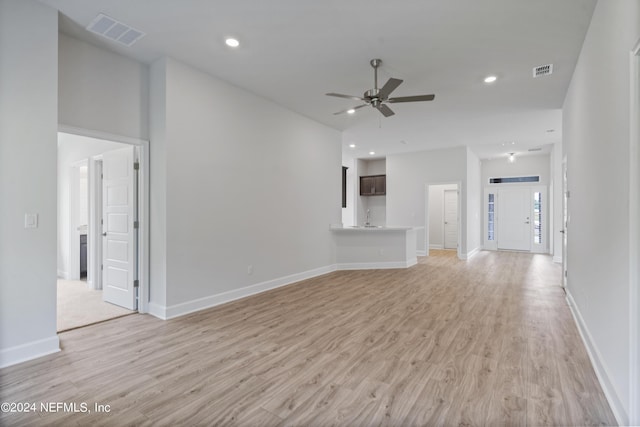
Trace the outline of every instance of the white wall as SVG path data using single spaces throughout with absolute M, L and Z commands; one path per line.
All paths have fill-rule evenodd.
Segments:
M 58 49 L 58 12 L 35 1 L 25 0 L 0 0 L 0 193 L 2 197 L 0 206 L 0 367 L 59 350 L 56 332 L 56 164 Z M 24 213 L 38 213 L 38 228 L 24 229 Z
M 340 222 L 341 164 L 340 133 L 171 59 L 152 65 L 152 135 L 165 139 L 158 146 L 152 138 L 152 149 L 165 152 L 152 155 L 151 169 L 166 176 L 166 308 L 172 314 L 186 306 L 206 305 L 221 294 L 283 277 L 335 265 L 335 251 L 329 225 Z M 159 291 L 152 282 L 152 300 L 157 303 L 154 295 Z M 163 94 L 166 99 L 164 111 L 161 105 Z M 253 266 L 253 274 L 248 274 L 248 265 Z
M 552 161 L 549 154 L 518 156 L 513 164 L 508 162 L 507 158 L 485 159 L 481 160 L 482 190 L 483 195 L 485 188 L 502 188 L 506 186 L 523 186 L 527 187 L 538 186 L 545 186 L 548 190 L 556 180 L 552 174 L 551 165 Z M 561 215 L 562 204 L 553 203 L 555 212 L 551 211 L 552 199 L 547 189 L 542 213 L 543 223 L 543 234 L 542 238 L 543 246 L 539 250 L 546 253 L 551 249 L 549 245 L 551 228 L 557 228 L 556 215 Z M 531 176 L 539 175 L 541 180 L 537 183 L 525 183 L 489 184 L 489 178 L 502 177 Z M 487 227 L 484 211 L 486 203 L 481 195 L 479 205 L 482 213 L 481 218 L 481 229 L 478 235 L 481 240 L 485 238 L 484 233 Z M 562 191 L 562 184 L 560 179 L 560 194 Z M 556 233 L 561 236 L 560 229 L 558 228 Z M 560 245 L 560 253 L 563 251 Z
M 59 124 L 146 140 L 148 139 L 149 91 L 149 71 L 147 66 L 117 54 L 60 33 L 59 47 Z
M 166 59 L 160 59 L 152 64 L 150 68 L 150 111 L 149 116 L 150 154 L 150 252 L 149 257 L 150 307 L 166 307 L 167 281 L 167 239 L 166 234 L 167 222 L 167 88 Z
M 122 147 L 121 144 L 85 137 L 63 133 L 59 133 L 58 137 L 57 176 L 57 210 L 58 214 L 57 223 L 57 268 L 59 277 L 68 277 L 69 273 L 70 227 L 70 201 L 71 169 L 73 164 L 83 159 L 87 159 L 93 156 Z
M 342 166 L 348 167 L 346 178 L 346 198 L 347 206 L 342 209 L 342 224 L 345 226 L 352 226 L 356 225 L 355 215 L 356 191 L 356 184 L 357 180 L 356 165 L 355 159 L 343 156 L 342 161 Z
M 550 247 L 554 262 L 561 263 L 563 256 L 563 236 L 561 232 L 564 228 L 563 219 L 563 167 L 562 169 L 563 156 L 562 141 L 554 145 L 550 158 L 551 178 L 549 196 L 551 200 L 550 202 L 552 225 L 550 229 Z
M 481 213 L 482 205 L 482 193 L 483 191 L 481 183 L 481 161 L 472 150 L 467 148 L 466 195 L 466 225 L 467 229 L 466 256 L 471 256 L 481 248 L 481 229 L 482 217 Z
M 466 205 L 467 150 L 464 146 L 450 149 L 388 155 L 386 159 L 387 181 L 387 226 L 426 226 L 426 220 L 426 186 L 432 184 L 461 182 L 461 239 L 462 245 L 460 254 L 467 254 L 466 239 L 467 230 Z M 426 230 L 417 233 L 417 243 L 419 251 L 426 251 Z
M 516 161 L 513 163 L 508 162 L 507 158 L 501 158 L 488 160 L 483 158 L 482 163 L 482 188 L 497 185 L 495 184 L 489 184 L 489 178 L 496 177 L 503 177 L 526 176 L 539 175 L 541 180 L 537 183 L 510 183 L 509 186 L 524 185 L 522 186 L 541 185 L 549 185 L 550 181 L 550 158 L 547 153 L 542 155 L 532 155 L 516 157 Z
M 429 247 L 432 249 L 442 249 L 444 246 L 444 194 L 445 190 L 457 190 L 457 185 L 453 184 L 443 184 L 441 185 L 433 185 L 429 186 L 429 201 L 428 205 L 429 217 Z
M 640 418 L 630 419 L 631 409 L 640 399 L 631 398 L 630 314 L 630 264 L 638 261 L 629 259 L 630 235 L 630 221 L 638 222 L 638 218 L 629 218 L 630 177 L 629 170 L 630 145 L 629 140 L 630 92 L 630 52 L 640 37 L 640 3 L 636 0 L 598 1 L 564 104 L 563 125 L 563 148 L 567 157 L 570 221 L 568 227 L 568 293 L 611 405 L 620 422 L 625 425 L 640 424 Z

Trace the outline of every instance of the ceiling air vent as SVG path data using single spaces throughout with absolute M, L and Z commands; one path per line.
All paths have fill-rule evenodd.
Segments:
M 538 66 L 533 68 L 533 77 L 536 78 L 542 76 L 551 75 L 553 71 L 553 64 L 546 64 L 548 65 L 544 65 Z
M 540 151 L 543 149 L 539 147 L 537 148 L 532 148 L 528 149 L 528 152 L 535 152 Z
M 131 27 L 104 14 L 100 13 L 94 19 L 86 28 L 87 30 L 106 38 L 130 47 L 146 34 Z

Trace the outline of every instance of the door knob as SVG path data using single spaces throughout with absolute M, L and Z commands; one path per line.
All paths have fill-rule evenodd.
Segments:
M 525 221 L 525 224 L 530 224 L 530 222 L 529 221 Z
M 103 231 L 102 236 L 106 236 L 107 234 L 108 233 L 104 232 Z

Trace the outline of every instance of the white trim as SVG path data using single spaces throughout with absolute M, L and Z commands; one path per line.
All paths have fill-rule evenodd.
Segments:
M 150 167 L 149 146 L 149 141 L 141 139 L 81 128 L 60 124 L 58 127 L 58 132 L 71 134 L 137 146 L 139 150 L 138 159 L 140 164 L 139 179 L 139 220 L 140 222 L 138 251 L 139 267 L 139 280 L 140 284 L 139 289 L 138 312 L 145 313 L 149 311 L 150 292 L 149 275 L 149 269 L 150 263 L 149 259 L 150 243 L 149 229 L 150 195 L 150 178 L 149 171 Z
M 343 263 L 337 264 L 337 270 L 358 270 L 381 269 L 395 269 L 408 268 L 412 266 L 417 264 L 417 258 L 407 260 L 406 262 L 399 261 L 391 262 L 382 262 L 360 263 Z
M 60 279 L 68 280 L 67 276 L 67 272 L 62 270 L 58 270 L 57 273 L 57 278 Z
M 297 282 L 327 274 L 337 270 L 336 265 L 331 265 L 271 280 L 241 288 L 169 306 L 165 307 L 154 303 L 148 303 L 148 313 L 161 319 L 166 320 L 174 318 L 198 311 L 213 307 L 239 299 L 291 284 Z
M 6 367 L 27 361 L 60 351 L 59 340 L 58 336 L 54 334 L 54 336 L 47 338 L 30 342 L 20 345 L 0 350 L 0 368 Z
M 638 194 L 640 190 L 640 89 L 640 38 L 630 52 L 630 136 L 629 157 L 630 161 L 629 204 L 629 216 L 630 220 L 629 227 L 629 263 L 630 267 L 629 294 L 630 323 L 629 328 L 630 351 L 629 358 L 629 417 L 632 424 L 640 425 L 640 291 L 640 226 L 637 221 L 640 214 L 640 198 Z
M 429 244 L 429 249 L 433 249 L 440 250 L 444 249 L 444 245 L 442 244 Z
M 78 229 L 79 223 L 80 197 L 80 175 L 79 171 L 81 167 L 87 167 L 88 174 L 88 160 L 87 158 L 73 162 L 69 168 L 69 176 L 68 227 L 67 245 L 68 249 L 67 254 L 67 265 L 68 269 L 66 278 L 69 280 L 81 280 L 80 269 L 80 245 L 79 238 L 80 234 Z
M 589 331 L 577 305 L 569 289 L 566 289 L 566 300 L 571 312 L 595 372 L 606 398 L 619 425 L 629 425 L 629 419 L 624 409 L 624 405 L 616 393 L 612 383 L 610 380 L 611 377 L 607 369 L 603 359 Z
M 115 142 L 123 143 L 131 145 L 143 145 L 148 144 L 148 141 L 146 140 L 113 134 L 96 130 L 87 129 L 61 124 L 58 127 L 58 132 L 71 134 L 110 141 Z
M 416 250 L 416 256 L 427 256 L 427 251 L 425 250 Z
M 562 256 L 553 256 L 553 262 L 556 263 L 562 264 L 563 261 Z
M 102 272 L 101 268 L 102 262 L 102 237 L 103 227 L 101 223 L 102 217 L 102 154 L 90 158 L 89 164 L 89 181 L 91 190 L 89 194 L 90 200 L 89 208 L 88 251 L 89 256 L 88 262 L 87 281 L 91 289 L 98 290 L 102 290 Z

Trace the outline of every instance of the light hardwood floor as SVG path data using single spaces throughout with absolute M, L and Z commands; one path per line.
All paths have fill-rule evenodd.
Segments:
M 0 370 L 1 401 L 86 403 L 110 404 L 110 413 L 62 413 L 0 414 L 0 425 L 189 425 L 291 426 L 544 425 L 612 425 L 616 423 L 599 385 L 564 298 L 560 282 L 560 269 L 548 256 L 500 252 L 482 252 L 467 262 L 457 260 L 454 252 L 436 251 L 411 269 L 337 272 L 166 322 L 144 315 L 134 315 L 60 334 L 63 352 Z

